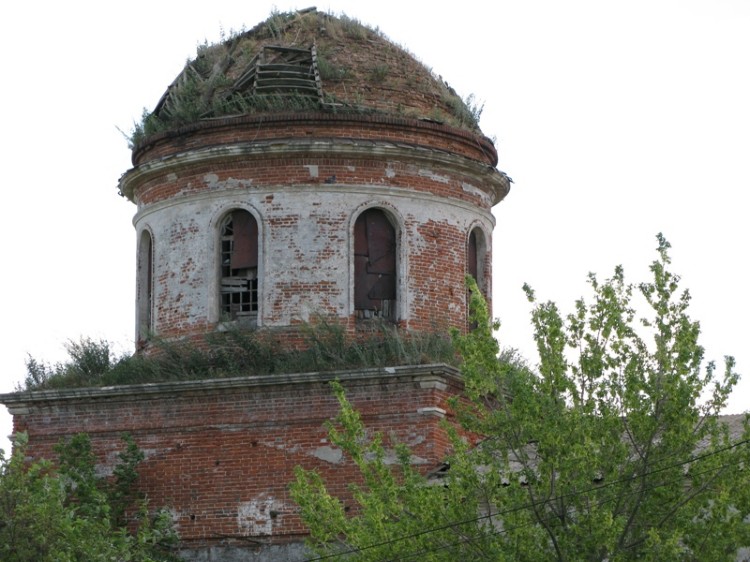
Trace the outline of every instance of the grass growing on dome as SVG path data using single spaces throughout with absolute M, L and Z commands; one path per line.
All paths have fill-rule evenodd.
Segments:
M 437 363 L 456 365 L 458 360 L 452 341 L 447 334 L 405 331 L 385 322 L 372 323 L 367 333 L 354 337 L 349 336 L 342 325 L 324 320 L 302 326 L 303 349 L 285 349 L 280 346 L 277 334 L 271 330 L 250 331 L 237 329 L 206 334 L 201 342 L 152 339 L 149 354 L 117 354 L 107 340 L 85 338 L 65 344 L 69 359 L 52 365 L 29 356 L 26 362 L 27 375 L 17 391 L 63 389 L 235 377 L 239 376 L 285 374 Z
M 318 54 L 318 69 L 322 80 L 333 82 L 340 82 L 345 80 L 351 76 L 351 68 L 342 64 L 336 64 L 329 61 L 326 53 L 320 52 Z
M 463 99 L 438 75 L 406 49 L 390 40 L 384 33 L 344 14 L 336 15 L 308 9 L 297 12 L 272 12 L 268 18 L 251 29 L 221 34 L 220 42 L 211 44 L 206 41 L 198 46 L 195 58 L 189 61 L 153 110 L 144 109 L 141 119 L 126 136 L 131 148 L 136 148 L 153 135 L 168 131 L 176 131 L 187 125 L 221 117 L 261 114 L 271 112 L 348 111 L 354 113 L 393 113 L 400 103 L 411 107 L 399 114 L 417 119 L 428 118 L 456 127 L 479 132 L 478 122 L 481 109 L 471 104 L 472 97 Z M 322 85 L 322 98 L 308 96 L 303 103 L 286 95 L 268 97 L 248 87 L 244 79 L 265 47 L 285 47 L 309 49 L 316 44 L 318 70 Z M 414 99 L 382 102 L 383 92 L 419 92 Z M 404 72 L 393 72 L 396 67 Z

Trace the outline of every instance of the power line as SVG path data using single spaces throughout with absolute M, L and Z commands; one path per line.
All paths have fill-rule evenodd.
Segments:
M 484 535 L 476 535 L 473 537 L 466 537 L 449 544 L 429 549 L 424 549 L 403 555 L 397 558 L 387 559 L 387 562 L 396 562 L 413 558 L 420 555 L 441 550 L 462 544 L 470 541 L 474 538 L 480 538 Z M 599 507 L 620 498 L 635 495 L 668 485 L 674 481 L 673 479 L 646 487 L 642 489 L 620 494 L 614 494 L 608 498 L 596 502 L 594 506 Z M 508 533 L 515 530 L 537 525 L 537 520 L 507 528 L 499 529 L 489 532 L 488 535 L 498 535 Z M 695 474 L 700 475 L 722 470 L 730 464 L 725 464 L 718 467 L 714 467 Z M 538 502 L 533 502 L 521 507 L 528 508 L 553 501 L 558 498 L 551 498 L 546 500 Z M 542 519 L 544 522 L 553 523 L 557 521 L 557 516 L 552 515 Z M 499 512 L 496 514 L 506 513 L 508 512 Z
M 386 540 L 360 547 L 346 549 L 336 553 L 306 559 L 305 562 L 315 562 L 383 546 L 429 534 L 492 518 L 543 505 L 556 501 L 591 493 L 619 484 L 630 482 L 637 479 L 650 476 L 711 457 L 731 450 L 750 442 L 750 439 L 746 439 L 709 452 L 693 456 L 689 459 L 647 472 L 618 479 L 598 486 L 545 499 L 513 507 L 500 511 L 427 529 L 392 539 Z M 624 494 L 617 494 L 610 499 L 597 504 L 602 505 L 617 498 L 645 491 L 640 490 Z M 646 491 L 667 485 L 667 483 L 661 483 L 645 489 Z M 695 474 L 700 475 L 714 469 Z M 729 465 L 724 465 L 718 468 L 724 468 Z M 461 544 L 460 540 L 457 544 Z

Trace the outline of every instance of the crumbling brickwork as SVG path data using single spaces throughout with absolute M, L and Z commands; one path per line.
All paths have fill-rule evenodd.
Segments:
M 478 130 L 476 108 L 468 108 L 446 82 L 378 32 L 309 8 L 294 14 L 279 14 L 218 46 L 203 47 L 166 91 L 135 142 L 132 166 L 120 179 L 119 192 L 136 205 L 137 275 L 136 348 L 145 354 L 153 337 L 204 342 L 203 334 L 228 328 L 271 330 L 278 346 L 304 346 L 303 323 L 320 316 L 342 324 L 350 335 L 367 338 L 380 318 L 407 330 L 444 333 L 450 328 L 468 329 L 465 275 L 472 272 L 486 297 L 491 298 L 493 207 L 509 193 L 510 178 L 496 169 L 498 159 L 494 144 Z M 305 532 L 287 493 L 295 465 L 320 470 L 332 491 L 348 502 L 347 484 L 357 478 L 352 463 L 328 442 L 323 424 L 339 410 L 327 382 L 339 377 L 369 428 L 411 445 L 415 461 L 425 472 L 438 466 L 449 446 L 441 421 L 451 416 L 446 400 L 462 391 L 459 373 L 445 366 L 413 366 L 322 375 L 314 373 L 70 390 L 20 392 L 0 397 L 14 416 L 15 431 L 28 431 L 32 457 L 51 457 L 54 443 L 75 433 L 88 432 L 99 458 L 99 470 L 106 475 L 115 463 L 122 432 L 129 432 L 146 454 L 139 485 L 154 507 L 169 507 L 189 560 L 245 560 L 248 547 L 255 561 L 304 559 L 299 543 Z
M 414 463 L 426 472 L 437 467 L 448 451 L 448 441 L 440 422 L 451 417 L 447 399 L 462 389 L 457 371 L 441 365 L 323 374 L 281 375 L 95 389 L 47 391 L 3 397 L 14 416 L 15 431 L 28 431 L 31 456 L 54 458 L 53 447 L 58 441 L 80 432 L 88 433 L 99 459 L 97 472 L 110 475 L 122 448 L 121 433 L 129 432 L 146 457 L 140 468 L 139 489 L 148 496 L 151 507 L 168 507 L 185 548 L 203 548 L 244 544 L 266 545 L 299 541 L 306 534 L 288 491 L 295 465 L 319 470 L 335 493 L 348 501 L 347 484 L 358 479 L 354 464 L 329 442 L 324 423 L 337 415 L 338 405 L 328 383 L 336 378 L 345 386 L 348 398 L 360 412 L 370 432 L 380 431 L 388 438 L 407 444 L 414 450 Z
M 313 114 L 306 117 L 278 115 L 264 119 L 228 119 L 193 126 L 178 136 L 163 134 L 135 153 L 136 166 L 121 180 L 121 190 L 139 206 L 134 225 L 139 233 L 147 230 L 152 236 L 153 277 L 151 291 L 138 290 L 153 299 L 152 325 L 145 329 L 141 318 L 137 322 L 140 335 L 149 332 L 165 337 L 194 335 L 221 323 L 218 281 L 218 225 L 230 210 L 243 209 L 253 214 L 259 229 L 258 306 L 256 326 L 277 328 L 306 322 L 313 314 L 337 318 L 347 326 L 355 316 L 353 230 L 357 216 L 369 207 L 384 211 L 395 229 L 397 245 L 396 320 L 404 328 L 435 331 L 466 324 L 466 295 L 463 278 L 467 271 L 468 241 L 471 229 L 480 229 L 483 240 L 490 241 L 494 220 L 489 209 L 507 192 L 507 178 L 491 167 L 497 159 L 493 146 L 482 137 L 437 124 L 382 117 Z M 490 299 L 490 246 L 484 244 L 480 284 Z

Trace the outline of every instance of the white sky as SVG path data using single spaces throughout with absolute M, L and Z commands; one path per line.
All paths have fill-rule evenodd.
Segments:
M 502 319 L 501 344 L 516 347 L 533 360 L 529 310 L 520 286 L 528 280 L 542 300 L 553 299 L 567 312 L 586 289 L 586 273 L 596 270 L 603 279 L 621 262 L 630 281 L 642 281 L 655 254 L 655 234 L 662 230 L 673 245 L 673 266 L 693 295 L 692 317 L 701 320 L 707 358 L 737 357 L 737 370 L 747 375 L 735 391 L 727 413 L 750 409 L 750 306 L 747 295 L 750 222 L 746 218 L 750 178 L 750 3 L 745 0 L 516 1 L 408 2 L 401 0 L 319 2 L 318 9 L 347 14 L 380 29 L 445 78 L 463 97 L 471 93 L 486 103 L 481 124 L 487 136 L 496 136 L 501 168 L 515 180 L 510 195 L 495 210 L 497 222 L 494 238 L 494 314 Z M 130 351 L 134 325 L 135 237 L 131 222 L 135 207 L 117 195 L 117 179 L 130 167 L 129 150 L 117 127 L 128 131 L 146 106 L 151 109 L 201 41 L 218 41 L 221 31 L 251 27 L 268 16 L 274 6 L 283 11 L 309 5 L 220 0 L 209 2 L 98 2 L 50 1 L 8 3 L 0 17 L 1 74 L 0 180 L 5 198 L 1 230 L 5 329 L 0 350 L 0 392 L 9 392 L 24 378 L 26 353 L 52 362 L 64 358 L 63 342 L 84 335 L 111 340 L 123 351 Z M 11 417 L 0 406 L 0 447 L 6 449 Z

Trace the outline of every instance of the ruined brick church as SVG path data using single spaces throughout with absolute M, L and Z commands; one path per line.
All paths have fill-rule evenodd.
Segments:
M 468 328 L 465 275 L 472 274 L 488 300 L 491 296 L 491 236 L 495 222 L 490 210 L 508 194 L 510 179 L 497 169 L 497 149 L 478 129 L 476 108 L 468 107 L 443 80 L 380 34 L 352 20 L 311 10 L 277 15 L 219 45 L 202 47 L 168 88 L 134 138 L 133 167 L 120 177 L 119 192 L 138 207 L 135 217 L 137 274 L 136 339 L 139 350 L 148 354 L 150 338 L 198 338 L 207 333 L 231 329 L 272 331 L 281 346 L 299 346 L 301 327 L 316 316 L 334 320 L 352 334 L 365 333 L 370 322 L 388 322 L 405 331 L 443 331 Z M 129 432 L 147 456 L 141 468 L 141 485 L 152 505 L 169 507 L 187 560 L 278 559 L 301 559 L 305 533 L 287 489 L 295 466 L 316 467 L 334 490 L 344 491 L 354 472 L 352 464 L 328 442 L 324 422 L 337 414 L 337 404 L 327 383 L 338 378 L 369 427 L 394 435 L 414 448 L 415 458 L 427 470 L 438 465 L 449 447 L 439 422 L 450 414 L 446 401 L 463 388 L 458 371 L 445 365 L 431 364 L 333 372 L 262 376 L 240 373 L 237 377 L 95 388 L 19 392 L 1 397 L 14 416 L 15 431 L 28 431 L 32 454 L 45 456 L 62 436 L 88 432 L 105 471 L 116 459 L 120 433 Z

